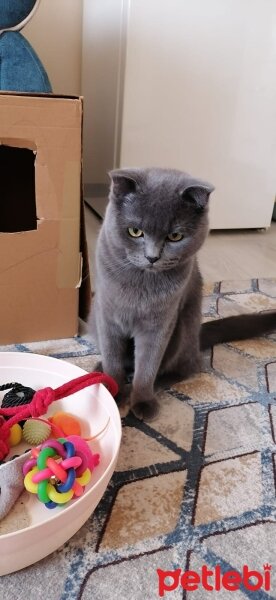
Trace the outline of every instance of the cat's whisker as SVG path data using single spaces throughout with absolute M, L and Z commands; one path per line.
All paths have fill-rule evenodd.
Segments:
M 110 267 L 110 272 L 114 277 L 114 275 L 117 276 L 128 270 L 130 268 L 130 264 L 128 260 L 126 260 L 120 264 L 113 264 L 111 269 Z

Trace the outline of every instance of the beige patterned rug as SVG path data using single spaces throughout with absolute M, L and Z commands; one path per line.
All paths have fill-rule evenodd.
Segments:
M 161 412 L 157 420 L 148 425 L 129 415 L 123 418 L 123 439 L 117 469 L 99 506 L 82 529 L 63 547 L 44 560 L 20 572 L 0 578 L 0 597 L 4 600 L 34 600 L 47 598 L 51 600 L 153 600 L 162 596 L 175 600 L 204 600 L 208 598 L 266 600 L 276 598 L 276 525 L 275 485 L 276 421 L 276 333 L 250 341 L 222 345 L 205 354 L 201 374 L 168 390 L 160 395 Z M 276 280 L 256 280 L 224 282 L 207 286 L 203 310 L 205 319 L 248 311 L 276 309 Z M 99 356 L 87 336 L 73 339 L 4 347 L 0 351 L 36 352 L 64 359 L 91 371 Z

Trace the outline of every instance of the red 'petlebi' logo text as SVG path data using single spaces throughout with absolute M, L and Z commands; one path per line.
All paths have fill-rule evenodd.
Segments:
M 230 570 L 226 572 L 222 573 L 220 565 L 216 565 L 212 571 L 204 564 L 199 572 L 190 570 L 182 572 L 180 568 L 173 571 L 164 571 L 161 569 L 157 569 L 159 592 L 159 596 L 163 597 L 166 592 L 170 592 L 176 589 L 180 586 L 187 591 L 194 591 L 198 590 L 199 586 L 208 591 L 219 591 L 222 589 L 232 592 L 240 589 L 241 586 L 250 591 L 256 591 L 262 589 L 269 592 L 271 585 L 271 565 L 264 563 L 262 572 L 255 570 L 250 570 L 248 566 L 244 565 L 241 573 L 235 570 Z

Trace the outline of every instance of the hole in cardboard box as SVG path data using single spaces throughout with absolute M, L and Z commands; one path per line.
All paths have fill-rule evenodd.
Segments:
M 36 203 L 35 190 L 35 155 L 34 151 L 30 149 L 5 145 L 0 145 L 0 232 L 12 233 L 28 231 L 37 229 Z

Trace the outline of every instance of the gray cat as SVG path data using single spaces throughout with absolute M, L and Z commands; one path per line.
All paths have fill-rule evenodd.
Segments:
M 202 278 L 199 271 L 196 254 L 206 238 L 208 230 L 208 202 L 213 186 L 180 171 L 153 168 L 155 169 L 126 169 L 111 171 L 110 199 L 98 240 L 96 254 L 95 295 L 91 315 L 91 321 L 97 344 L 102 356 L 102 368 L 118 382 L 122 398 L 127 394 L 125 383 L 127 369 L 132 358 L 134 370 L 130 400 L 131 409 L 138 418 L 150 420 L 158 413 L 158 405 L 155 394 L 157 389 L 188 377 L 200 369 L 201 359 L 200 350 L 220 342 L 252 336 L 252 326 L 255 334 L 268 330 L 276 325 L 276 313 L 254 316 L 250 315 L 225 319 L 201 325 Z

